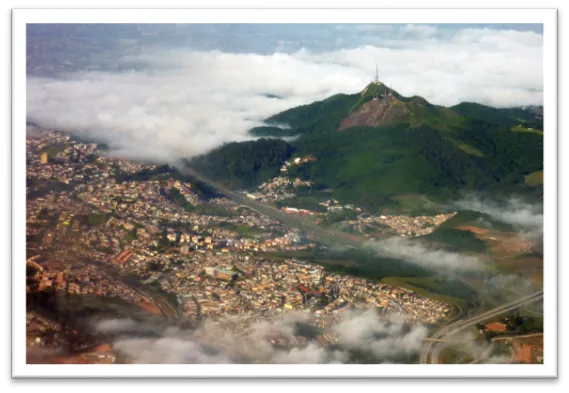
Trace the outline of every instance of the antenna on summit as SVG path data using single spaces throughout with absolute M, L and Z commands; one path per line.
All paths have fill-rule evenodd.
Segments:
M 379 85 L 379 76 L 378 65 L 376 62 L 376 70 L 375 77 L 374 81 L 376 85 Z
M 379 84 L 379 76 L 378 65 L 376 62 L 376 71 L 374 80 L 375 86 L 373 98 L 373 100 L 378 100 L 378 92 L 377 92 Z

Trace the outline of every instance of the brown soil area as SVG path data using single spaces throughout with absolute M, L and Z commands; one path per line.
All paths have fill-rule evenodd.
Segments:
M 84 352 L 74 355 L 41 353 L 41 352 L 33 353 L 35 352 L 29 353 L 26 360 L 27 364 L 83 364 L 106 363 L 106 361 L 94 357 L 89 359 L 89 355 L 95 353 L 103 353 L 105 352 L 110 353 L 112 352 L 110 344 L 101 344 Z
M 490 246 L 491 252 L 499 258 L 508 258 L 531 252 L 532 248 L 535 244 L 530 240 L 512 232 L 502 232 L 468 225 L 464 225 L 456 228 L 456 229 L 468 231 L 473 233 L 480 239 L 487 242 Z
M 535 283 L 537 285 L 543 286 L 543 271 L 536 271 L 529 277 L 531 281 Z
M 516 356 L 516 361 L 527 364 L 534 364 L 541 363 L 543 359 L 543 334 L 534 335 L 534 336 L 516 339 L 513 339 L 511 344 L 514 349 Z
M 147 311 L 151 312 L 153 314 L 161 315 L 161 311 L 153 304 L 149 302 L 145 301 L 141 302 L 136 304 L 143 308 Z
M 496 258 L 499 270 L 505 272 L 521 274 L 533 281 L 537 285 L 542 285 L 543 281 L 543 258 L 524 256 L 532 251 L 534 244 L 531 240 L 525 238 L 516 233 L 510 232 L 503 232 L 481 228 L 469 225 L 458 226 L 457 229 L 473 232 L 476 237 L 486 242 L 490 246 L 490 251 Z
M 522 274 L 532 281 L 537 285 L 543 285 L 543 259 L 539 258 L 528 257 L 526 258 L 514 258 L 502 260 L 499 261 L 499 265 L 502 270 L 506 270 L 509 272 Z
M 102 344 L 98 346 L 94 348 L 93 348 L 92 352 L 103 351 L 111 351 L 111 348 L 110 344 Z
M 500 322 L 491 322 L 486 325 L 486 329 L 491 332 L 502 332 L 507 331 L 507 328 L 505 324 Z
M 392 96 L 388 96 L 377 100 L 372 100 L 367 102 L 362 105 L 355 111 L 347 117 L 342 120 L 338 129 L 339 131 L 356 126 L 361 126 L 376 127 L 381 124 L 385 124 L 390 123 L 404 116 L 412 114 L 410 110 L 398 99 Z

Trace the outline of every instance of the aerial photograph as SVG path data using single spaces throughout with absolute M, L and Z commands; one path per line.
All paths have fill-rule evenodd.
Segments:
M 544 363 L 544 24 L 177 23 L 27 23 L 26 28 L 26 203 L 26 364 L 216 364 L 328 364 L 379 365 L 406 364 L 507 364 L 522 368 Z

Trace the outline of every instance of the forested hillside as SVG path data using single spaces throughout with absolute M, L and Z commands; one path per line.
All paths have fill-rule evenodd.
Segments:
M 266 119 L 267 126 L 252 130 L 257 135 L 285 136 L 298 135 L 297 139 L 289 143 L 279 140 L 262 139 L 249 142 L 228 144 L 192 161 L 197 168 L 234 187 L 252 187 L 274 176 L 278 176 L 281 163 L 293 154 L 297 156 L 312 155 L 318 160 L 291 169 L 287 175 L 315 181 L 315 189 L 332 189 L 335 198 L 372 208 L 393 204 L 396 197 L 410 195 L 424 196 L 434 201 L 444 201 L 468 190 L 497 193 L 523 193 L 539 198 L 543 191 L 539 181 L 543 179 L 543 121 L 538 108 L 526 108 L 498 109 L 474 103 L 463 103 L 450 108 L 432 105 L 420 97 L 404 97 L 386 87 L 376 101 L 377 93 L 368 87 L 362 94 L 333 96 L 328 99 L 282 112 Z M 340 126 L 355 117 L 352 123 L 375 124 L 379 126 Z M 369 114 L 371 103 L 384 112 Z M 358 118 L 358 111 L 368 117 Z M 399 107 L 393 112 L 392 105 Z

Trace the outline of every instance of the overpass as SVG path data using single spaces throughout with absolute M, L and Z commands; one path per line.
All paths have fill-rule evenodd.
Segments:
M 438 338 L 429 337 L 424 339 L 425 342 L 445 343 L 450 343 L 461 344 L 465 342 L 460 340 L 455 340 L 439 338 Z
M 440 351 L 443 349 L 441 343 L 446 342 L 445 337 L 453 335 L 466 328 L 511 311 L 527 304 L 530 304 L 543 298 L 543 289 L 532 294 L 528 295 L 516 300 L 497 307 L 484 313 L 465 319 L 459 320 L 444 327 L 436 332 L 423 347 L 421 352 L 420 359 L 420 364 L 440 364 Z

